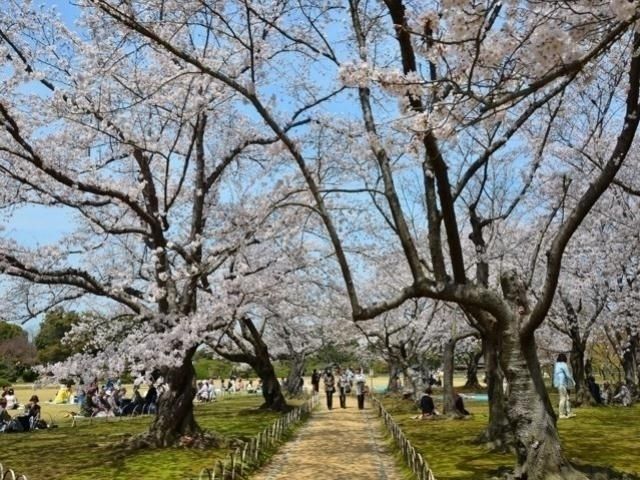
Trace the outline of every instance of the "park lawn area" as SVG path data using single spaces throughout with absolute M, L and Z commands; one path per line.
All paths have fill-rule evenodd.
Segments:
M 411 402 L 394 397 L 385 397 L 381 401 L 416 448 L 426 459 L 438 480 L 483 480 L 491 477 L 501 467 L 513 467 L 516 458 L 511 454 L 490 453 L 481 445 L 473 442 L 488 422 L 488 407 L 486 402 L 465 401 L 466 406 L 473 414 L 472 418 L 461 420 L 442 418 L 431 421 L 410 419 L 419 412 Z M 640 404 L 630 408 L 618 407 L 585 407 L 574 409 L 577 417 L 559 421 L 559 431 L 565 451 L 570 459 L 580 467 L 612 468 L 621 473 L 640 475 L 640 456 L 637 452 L 640 444 Z M 551 400 L 557 403 L 554 395 Z
M 117 448 L 116 444 L 128 435 L 144 432 L 148 427 L 151 416 L 117 419 L 95 419 L 91 424 L 86 420 L 80 422 L 78 426 L 71 427 L 71 420 L 58 414 L 53 409 L 59 406 L 74 410 L 73 405 L 48 405 L 43 402 L 43 409 L 50 406 L 53 418 L 60 418 L 57 428 L 26 433 L 0 434 L 0 463 L 18 473 L 27 475 L 30 480 L 84 480 L 93 479 L 108 480 L 196 478 L 202 468 L 211 467 L 230 452 L 229 448 L 204 450 L 179 448 L 152 450 L 126 451 Z M 202 427 L 228 437 L 247 438 L 257 434 L 279 417 L 277 413 L 261 411 L 256 408 L 263 402 L 261 396 L 239 394 L 214 403 L 195 405 L 195 417 Z

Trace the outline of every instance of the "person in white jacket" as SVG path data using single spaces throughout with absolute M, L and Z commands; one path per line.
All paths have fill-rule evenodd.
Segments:
M 366 392 L 366 378 L 364 372 L 362 368 L 360 368 L 354 377 L 355 391 L 357 398 L 358 409 L 360 410 L 364 409 L 365 396 Z

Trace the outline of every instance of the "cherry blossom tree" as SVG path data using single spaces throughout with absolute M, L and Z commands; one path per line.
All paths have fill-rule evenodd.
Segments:
M 264 403 L 261 408 L 282 411 L 288 408 L 272 362 L 273 359 L 290 359 L 292 364 L 291 382 L 298 381 L 302 375 L 306 355 L 321 346 L 321 340 L 313 334 L 329 323 L 323 315 L 344 302 L 332 303 L 332 308 L 322 308 L 322 303 L 332 296 L 323 294 L 325 287 L 322 282 L 323 272 L 316 267 L 321 258 L 306 252 L 304 244 L 293 241 L 294 235 L 288 231 L 282 239 L 289 242 L 278 249 L 264 241 L 255 246 L 251 255 L 245 254 L 235 259 L 227 276 L 234 278 L 236 303 L 225 327 L 219 330 L 208 344 L 216 353 L 227 360 L 249 364 L 261 380 Z M 288 214 L 289 230 L 298 230 L 297 225 L 304 224 Z M 279 239 L 287 229 L 283 224 L 279 230 Z M 295 390 L 288 393 L 296 394 Z
M 241 121 L 233 90 L 217 86 L 194 69 L 186 69 L 145 42 L 115 30 L 90 12 L 79 19 L 80 31 L 72 31 L 51 12 L 30 10 L 30 4 L 9 1 L 0 25 L 4 64 L 0 122 L 0 171 L 4 187 L 3 208 L 27 205 L 64 209 L 74 230 L 55 245 L 26 246 L 5 235 L 0 240 L 0 271 L 4 279 L 15 279 L 29 311 L 12 313 L 25 316 L 82 300 L 103 313 L 84 320 L 70 334 L 87 339 L 85 352 L 46 369 L 63 378 L 73 375 L 160 369 L 168 387 L 159 400 L 158 411 L 142 444 L 165 446 L 177 443 L 182 435 L 193 435 L 205 441 L 193 416 L 194 374 L 191 360 L 198 346 L 229 321 L 236 287 L 234 279 L 224 275 L 233 259 L 260 243 L 276 237 L 274 214 L 278 200 L 287 196 L 285 185 L 276 185 L 277 162 L 266 163 L 254 146 L 274 144 L 275 136 L 263 136 Z M 196 47 L 205 56 L 214 46 L 205 40 Z
M 583 479 L 562 452 L 555 417 L 542 379 L 534 334 L 545 321 L 558 286 L 564 252 L 577 229 L 615 179 L 633 145 L 639 119 L 640 35 L 636 31 L 637 1 L 552 1 L 544 2 L 449 0 L 438 2 L 313 2 L 293 5 L 281 0 L 258 4 L 241 1 L 214 4 L 197 1 L 140 0 L 136 1 L 80 0 L 88 29 L 98 29 L 115 44 L 152 50 L 165 78 L 194 72 L 203 92 L 231 96 L 232 121 L 247 141 L 278 142 L 265 150 L 273 159 L 291 160 L 306 188 L 288 196 L 288 202 L 312 208 L 325 231 L 317 237 L 331 246 L 343 278 L 353 320 L 361 322 L 393 310 L 414 297 L 458 304 L 481 334 L 489 375 L 492 419 L 509 426 L 515 438 L 516 479 Z M 577 108 L 589 111 L 601 85 L 610 85 L 617 113 L 603 137 L 589 136 Z M 378 258 L 402 256 L 396 268 L 408 278 L 400 287 L 388 282 L 369 289 L 373 276 L 366 269 L 368 253 Z M 14 156 L 31 158 L 33 147 L 25 150 L 13 110 L 0 109 Z M 566 149 L 561 137 L 569 130 L 587 148 Z M 506 411 L 497 391 L 502 374 L 510 386 Z M 590 171 L 581 168 L 592 148 L 598 153 Z M 77 108 L 86 109 L 86 96 L 76 97 Z
M 374 354 L 379 356 L 387 363 L 389 370 L 388 390 L 396 392 L 398 384 L 397 380 L 402 379 L 405 390 L 412 392 L 414 398 L 419 398 L 425 387 L 428 376 L 428 370 L 424 365 L 424 357 L 432 350 L 437 350 L 434 346 L 437 342 L 436 337 L 431 327 L 438 309 L 438 305 L 425 299 L 414 299 L 393 310 L 386 312 L 375 319 L 369 321 L 356 324 L 359 330 L 365 337 Z M 440 354 L 436 351 L 431 352 L 435 354 Z

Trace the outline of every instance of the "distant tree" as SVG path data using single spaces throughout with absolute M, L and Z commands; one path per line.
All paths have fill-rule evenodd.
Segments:
M 81 317 L 78 313 L 71 311 L 66 311 L 60 307 L 47 312 L 34 342 L 37 349 L 37 361 L 42 364 L 59 362 L 65 360 L 73 354 L 79 352 L 79 347 L 75 345 L 64 342 L 64 338 L 74 325 L 80 323 Z
M 8 381 L 12 382 L 16 381 L 29 366 L 33 365 L 35 358 L 35 348 L 29 341 L 27 333 L 20 326 L 3 321 L 0 321 L 0 377 Z
M 26 336 L 26 332 L 19 326 L 5 321 L 0 319 L 0 342 L 4 342 L 6 340 L 12 339 L 19 336 L 24 335 Z

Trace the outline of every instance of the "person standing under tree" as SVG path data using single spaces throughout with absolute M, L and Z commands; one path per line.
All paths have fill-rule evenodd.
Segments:
M 554 370 L 553 385 L 558 389 L 559 395 L 559 417 L 560 419 L 575 417 L 575 414 L 571 412 L 569 396 L 569 390 L 575 387 L 575 382 L 571 374 L 567 365 L 567 359 L 566 354 L 562 353 L 558 355 Z
M 366 381 L 363 368 L 360 368 L 354 377 L 356 395 L 357 397 L 358 409 L 363 410 L 364 408 Z
M 332 410 L 332 397 L 335 390 L 335 379 L 330 369 L 325 372 L 324 379 L 325 391 L 326 395 L 327 407 L 328 410 Z

